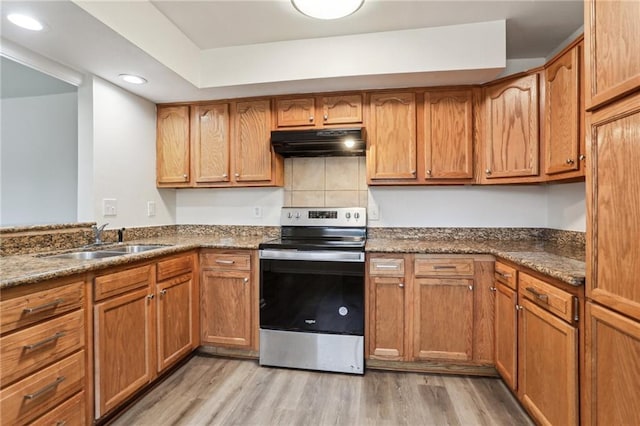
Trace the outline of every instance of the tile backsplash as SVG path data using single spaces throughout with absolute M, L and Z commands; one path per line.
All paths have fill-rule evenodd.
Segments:
M 366 166 L 365 157 L 313 157 L 311 158 L 287 158 L 284 165 L 285 179 L 284 205 L 296 207 L 341 207 L 354 206 L 367 207 L 368 189 L 366 182 Z

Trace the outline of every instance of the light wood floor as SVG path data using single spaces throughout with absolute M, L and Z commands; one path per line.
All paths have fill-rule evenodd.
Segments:
M 367 370 L 364 376 L 360 376 L 260 367 L 256 361 L 228 359 L 205 356 L 196 356 L 133 406 L 112 424 L 117 425 L 337 425 L 527 425 L 533 424 L 504 385 L 499 379 L 389 372 Z

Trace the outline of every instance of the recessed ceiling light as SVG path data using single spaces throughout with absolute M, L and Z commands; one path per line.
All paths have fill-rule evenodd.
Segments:
M 39 31 L 43 30 L 44 26 L 41 22 L 29 16 L 21 14 L 14 13 L 7 15 L 7 19 L 14 24 L 22 28 L 34 31 Z
M 303 14 L 314 18 L 328 20 L 341 18 L 350 15 L 358 10 L 364 2 L 364 0 L 291 0 L 294 7 Z
M 129 74 L 120 74 L 119 77 L 123 80 L 129 83 L 136 84 L 143 84 L 148 83 L 146 79 L 140 76 Z

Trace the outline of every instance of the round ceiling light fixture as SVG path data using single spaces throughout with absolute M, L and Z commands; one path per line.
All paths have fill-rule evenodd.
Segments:
M 7 15 L 7 19 L 12 23 L 22 28 L 33 31 L 40 31 L 44 29 L 44 25 L 40 22 L 34 18 L 27 15 L 16 13 L 12 13 Z
M 364 2 L 364 0 L 291 0 L 294 7 L 301 13 L 308 16 L 319 19 L 328 20 L 343 18 L 352 14 L 360 8 Z
M 120 74 L 119 77 L 123 80 L 129 83 L 136 84 L 143 84 L 148 83 L 146 79 L 140 76 L 129 74 Z

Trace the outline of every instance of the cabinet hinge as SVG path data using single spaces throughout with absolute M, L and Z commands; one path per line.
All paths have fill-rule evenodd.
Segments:
M 574 321 L 578 322 L 579 320 L 579 298 L 575 296 L 573 298 L 574 320 Z

